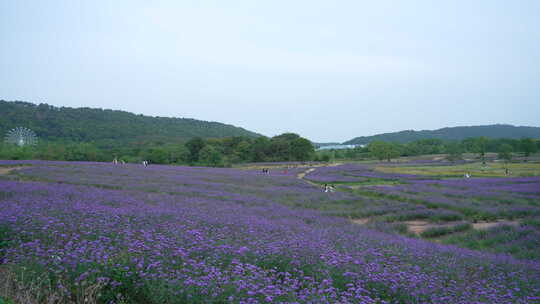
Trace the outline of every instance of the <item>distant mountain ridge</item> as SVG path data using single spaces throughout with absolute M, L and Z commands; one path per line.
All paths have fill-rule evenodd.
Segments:
M 422 130 L 420 131 L 408 130 L 397 132 L 379 134 L 371 136 L 361 136 L 345 142 L 342 144 L 367 144 L 373 141 L 383 141 L 401 143 L 405 143 L 423 139 L 435 138 L 443 140 L 454 141 L 462 140 L 469 137 L 476 137 L 485 136 L 491 138 L 510 138 L 515 139 L 525 137 L 536 138 L 540 138 L 540 127 L 520 126 L 516 126 L 505 124 L 497 124 L 493 125 L 470 126 L 448 127 L 435 130 Z
M 32 129 L 40 139 L 56 141 L 94 142 L 100 145 L 110 145 L 144 143 L 177 143 L 186 141 L 193 137 L 212 138 L 218 138 L 236 136 L 257 137 L 261 135 L 242 128 L 217 122 L 211 122 L 186 118 L 155 117 L 139 115 L 124 111 L 90 108 L 57 107 L 46 104 L 34 104 L 26 102 L 0 100 L 0 133 L 3 137 L 10 129 L 20 126 Z

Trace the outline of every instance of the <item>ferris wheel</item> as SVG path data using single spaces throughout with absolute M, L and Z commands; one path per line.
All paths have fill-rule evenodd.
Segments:
M 5 142 L 10 144 L 14 144 L 21 147 L 26 146 L 35 145 L 37 142 L 37 137 L 34 131 L 30 129 L 23 127 L 17 127 L 7 132 L 5 138 Z

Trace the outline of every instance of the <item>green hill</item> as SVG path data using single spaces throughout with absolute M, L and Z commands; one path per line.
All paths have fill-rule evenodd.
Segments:
M 234 126 L 216 122 L 211 122 L 185 118 L 153 117 L 135 114 L 123 111 L 89 108 L 56 107 L 46 104 L 37 105 L 30 103 L 17 101 L 11 102 L 0 100 L 0 134 L 4 134 L 11 129 L 20 126 L 32 129 L 41 140 L 54 141 L 85 142 L 92 142 L 98 145 L 113 146 L 125 144 L 178 143 L 184 142 L 194 137 L 211 138 L 219 138 L 235 136 L 258 137 L 259 134 Z
M 423 139 L 428 139 L 433 138 L 451 141 L 456 141 L 471 137 L 476 137 L 485 136 L 489 138 L 509 138 L 516 139 L 524 137 L 536 138 L 540 138 L 540 127 L 517 126 L 500 124 L 495 125 L 473 126 L 450 127 L 434 130 L 425 130 L 417 131 L 411 130 L 367 136 L 357 137 L 351 140 L 345 142 L 342 144 L 367 144 L 373 141 L 381 141 L 401 143 L 405 143 Z

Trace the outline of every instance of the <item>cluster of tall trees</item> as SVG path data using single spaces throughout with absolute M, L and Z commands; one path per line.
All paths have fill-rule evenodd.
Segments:
M 204 140 L 201 138 L 193 138 L 186 143 L 187 155 L 186 161 L 191 164 L 205 164 L 213 166 L 226 166 L 233 163 L 275 161 L 304 161 L 311 160 L 314 155 L 314 147 L 310 141 L 293 133 L 286 133 L 271 138 L 263 137 L 252 138 L 242 137 L 233 137 L 218 139 L 212 139 Z
M 526 157 L 540 150 L 540 141 L 531 138 L 511 139 L 499 138 L 501 139 L 492 139 L 485 137 L 474 137 L 465 139 L 461 141 L 445 141 L 438 139 L 423 139 L 403 144 L 391 142 L 379 141 L 373 141 L 366 146 L 349 149 L 318 152 L 318 158 L 323 159 L 335 158 L 340 159 L 375 158 L 381 160 L 388 160 L 401 156 L 412 156 L 432 154 L 447 154 L 447 158 L 451 161 L 461 159 L 463 153 L 477 153 L 483 161 L 487 152 L 492 152 L 499 153 L 499 158 L 505 159 L 511 157 L 512 153 L 521 153 Z
M 25 147 L 20 147 L 10 144 L 0 143 L 0 159 L 31 159 L 81 161 L 111 161 L 115 158 L 120 161 L 131 162 L 140 162 L 147 159 L 150 163 L 163 164 L 175 164 L 225 167 L 236 163 L 276 161 L 305 161 L 314 159 L 314 148 L 310 141 L 292 133 L 286 133 L 271 138 L 263 137 L 254 137 L 241 136 L 205 139 L 200 137 L 195 137 L 184 143 L 157 144 L 155 143 L 127 144 L 123 146 L 98 144 L 90 142 L 65 142 L 41 141 L 37 146 Z

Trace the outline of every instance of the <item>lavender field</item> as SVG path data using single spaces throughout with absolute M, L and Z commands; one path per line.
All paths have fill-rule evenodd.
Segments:
M 349 165 L 316 168 L 300 180 L 297 176 L 308 168 L 276 170 L 264 175 L 258 170 L 220 169 L 192 167 L 119 165 L 91 163 L 0 161 L 0 166 L 9 167 L 24 164 L 0 179 L 0 275 L 0 296 L 24 302 L 22 296 L 35 302 L 155 303 L 534 303 L 540 301 L 540 260 L 537 255 L 539 243 L 540 178 L 442 180 L 419 176 L 381 173 L 366 165 Z M 503 220 L 515 222 L 516 226 L 497 226 L 481 235 L 473 228 L 451 231 L 451 238 L 435 242 L 407 231 L 406 222 L 420 219 L 431 223 L 437 228 Z M 501 236 L 512 235 L 501 248 L 480 242 L 492 236 L 503 241 Z M 337 192 L 323 193 L 317 183 L 336 183 Z M 363 224 L 353 223 L 357 219 L 369 219 Z

